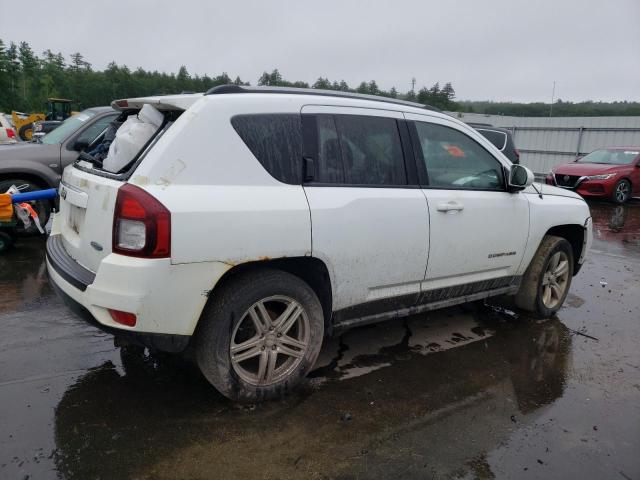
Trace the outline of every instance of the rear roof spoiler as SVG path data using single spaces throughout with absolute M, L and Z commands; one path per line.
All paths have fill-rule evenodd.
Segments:
M 159 110 L 186 110 L 197 101 L 202 98 L 203 93 L 191 93 L 190 94 L 164 95 L 114 100 L 111 105 L 115 110 L 122 111 L 130 109 L 140 109 L 143 105 L 147 104 L 151 105 Z

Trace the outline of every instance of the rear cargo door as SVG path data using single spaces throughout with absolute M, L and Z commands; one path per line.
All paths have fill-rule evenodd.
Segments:
M 56 223 L 56 227 L 62 236 L 64 248 L 79 264 L 96 273 L 100 261 L 111 252 L 113 215 L 118 188 L 122 185 L 122 181 L 110 179 L 83 171 L 73 167 L 65 168 L 59 189 L 60 201 L 60 210 Z

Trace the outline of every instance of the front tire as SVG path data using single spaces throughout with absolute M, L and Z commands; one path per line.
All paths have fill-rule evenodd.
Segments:
M 626 203 L 629 199 L 631 195 L 631 185 L 629 181 L 625 179 L 622 179 L 616 183 L 612 196 L 612 201 L 617 204 L 622 204 Z
M 515 304 L 519 308 L 544 318 L 551 317 L 562 307 L 569 290 L 573 273 L 573 250 L 568 241 L 561 237 L 545 235 L 524 276 L 519 290 L 515 297 Z
M 29 124 L 24 125 L 19 129 L 18 134 L 20 138 L 24 141 L 31 141 L 33 137 L 33 124 L 29 123 Z
M 254 402 L 277 397 L 289 391 L 299 384 L 313 366 L 321 348 L 324 329 L 324 319 L 321 305 L 314 291 L 301 279 L 286 272 L 275 270 L 262 270 L 241 275 L 231 280 L 211 297 L 202 315 L 196 338 L 196 359 L 201 371 L 209 381 L 220 393 L 234 401 Z

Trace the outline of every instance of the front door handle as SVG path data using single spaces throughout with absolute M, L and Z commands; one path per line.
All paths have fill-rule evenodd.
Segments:
M 445 203 L 445 202 L 437 204 L 437 211 L 443 212 L 456 211 L 462 211 L 464 208 L 463 204 L 456 201 L 450 201 Z

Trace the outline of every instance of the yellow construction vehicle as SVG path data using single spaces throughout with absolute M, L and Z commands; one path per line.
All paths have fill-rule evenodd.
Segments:
M 33 123 L 38 121 L 49 120 L 54 120 L 61 121 L 76 113 L 71 111 L 71 100 L 56 98 L 48 98 L 46 104 L 46 113 L 34 113 L 28 114 L 16 111 L 12 111 L 12 118 L 16 132 L 21 139 L 29 142 L 33 136 Z

